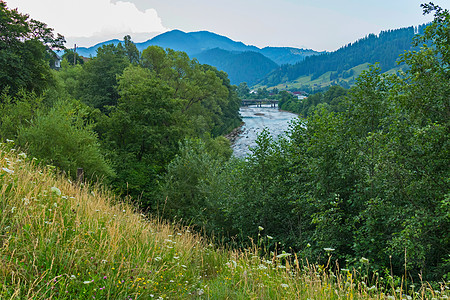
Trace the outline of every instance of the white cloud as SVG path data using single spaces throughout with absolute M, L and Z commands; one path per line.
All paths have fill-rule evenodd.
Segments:
M 127 32 L 131 33 L 156 32 L 164 32 L 169 30 L 163 26 L 156 10 L 151 8 L 144 11 L 139 11 L 133 3 L 120 1 L 113 3 L 108 0 L 61 0 L 57 1 L 51 0 L 7 0 L 8 7 L 13 8 L 18 8 L 21 13 L 27 13 L 33 18 L 43 22 L 54 28 L 56 32 L 60 33 L 65 36 L 89 37 L 94 36 L 104 36 Z

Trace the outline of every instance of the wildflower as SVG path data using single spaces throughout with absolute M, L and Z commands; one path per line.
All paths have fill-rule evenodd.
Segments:
M 4 167 L 3 169 L 2 167 L 2 170 L 10 174 L 14 174 L 14 171 Z
M 271 240 L 273 239 L 273 237 L 268 235 L 267 234 L 267 238 Z
M 369 259 L 362 257 L 360 260 L 361 263 L 368 264 L 369 263 Z
M 277 258 L 282 258 L 291 256 L 291 254 L 290 253 L 286 253 L 284 250 L 281 254 L 277 255 Z
M 83 283 L 85 284 L 89 284 L 95 281 L 94 280 L 93 278 L 92 280 L 88 281 L 84 281 Z
M 267 266 L 260 264 L 258 267 L 258 269 L 262 270 L 265 269 L 263 270 L 267 269 Z
M 14 211 L 16 208 L 17 207 L 12 207 L 11 212 L 12 213 L 14 213 Z
M 50 189 L 52 193 L 56 194 L 57 196 L 61 196 L 61 190 L 59 188 L 55 187 L 51 187 L 51 189 Z
M 76 276 L 75 275 L 71 275 L 70 278 L 71 280 L 76 279 Z
M 331 252 L 336 250 L 333 248 L 323 248 L 326 252 Z
M 258 226 L 259 231 L 261 231 L 265 229 L 261 226 Z
M 6 139 L 6 142 L 9 143 L 14 143 L 14 140 Z
M 23 152 L 19 154 L 18 155 L 18 156 L 24 159 L 28 158 L 27 157 L 27 155 Z
M 281 286 L 281 287 L 286 288 L 290 287 L 288 286 L 290 285 L 282 283 Z

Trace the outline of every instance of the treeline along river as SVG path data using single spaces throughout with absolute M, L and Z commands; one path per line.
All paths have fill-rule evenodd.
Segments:
M 256 147 L 256 137 L 266 128 L 274 138 L 275 138 L 284 133 L 288 128 L 291 121 L 297 117 L 297 115 L 289 112 L 281 111 L 272 107 L 269 105 L 264 105 L 261 107 L 253 106 L 241 107 L 240 113 L 245 124 L 243 125 L 241 134 L 235 142 L 233 146 L 234 155 L 238 157 L 243 157 L 250 153 L 249 147 Z

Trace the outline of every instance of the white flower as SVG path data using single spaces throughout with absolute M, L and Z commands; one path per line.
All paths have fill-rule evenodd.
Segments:
M 27 155 L 23 152 L 19 154 L 18 155 L 18 156 L 24 159 L 28 158 L 27 157 Z
M 336 250 L 333 248 L 323 248 L 326 252 L 331 252 Z
M 290 285 L 282 283 L 281 286 L 281 287 L 286 288 L 290 287 L 288 286 Z
M 89 284 L 95 281 L 93 280 L 89 280 L 91 281 L 85 281 L 82 283 L 86 284 Z
M 14 211 L 16 208 L 17 207 L 12 207 L 11 212 L 12 213 L 14 213 Z
M 14 143 L 14 140 L 6 139 L 6 142 L 9 143 Z
M 267 238 L 271 240 L 272 238 L 273 240 L 273 237 L 268 235 L 267 234 Z
M 14 174 L 14 171 L 7 168 L 2 168 L 2 170 L 10 174 Z
M 265 229 L 261 226 L 258 226 L 259 231 L 261 231 Z
M 75 275 L 71 275 L 70 278 L 71 280 L 76 279 L 76 276 Z
M 267 266 L 260 264 L 258 267 L 258 269 L 263 270 L 267 269 Z
M 56 187 L 52 186 L 54 187 L 50 187 L 52 188 L 50 189 L 52 193 L 56 194 L 57 196 L 61 196 L 61 194 L 62 194 L 60 189 Z

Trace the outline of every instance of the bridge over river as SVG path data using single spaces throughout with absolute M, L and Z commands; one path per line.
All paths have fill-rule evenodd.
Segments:
M 242 99 L 242 106 L 256 105 L 258 107 L 262 107 L 262 104 L 269 104 L 272 106 L 270 107 L 277 108 L 278 106 L 278 100 L 270 99 Z

